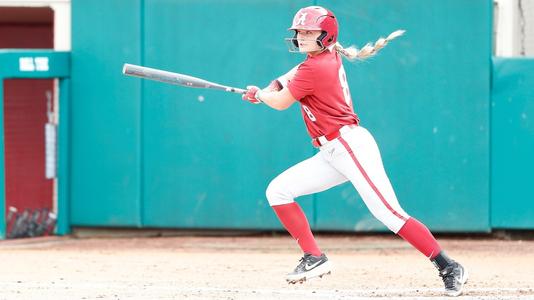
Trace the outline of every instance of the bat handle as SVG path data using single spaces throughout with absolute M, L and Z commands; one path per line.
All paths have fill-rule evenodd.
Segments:
M 243 89 L 237 88 L 229 88 L 228 91 L 231 92 L 240 94 L 244 94 L 248 91 Z

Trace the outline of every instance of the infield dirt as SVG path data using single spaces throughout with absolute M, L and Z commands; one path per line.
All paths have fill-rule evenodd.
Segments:
M 334 265 L 333 274 L 301 284 L 287 285 L 283 276 L 296 266 L 301 255 L 295 242 L 285 234 L 273 236 L 260 234 L 251 236 L 201 237 L 196 236 L 100 238 L 51 237 L 0 241 L 0 260 L 2 264 L 0 275 L 0 299 L 301 299 L 365 299 L 369 298 L 408 299 L 441 298 L 443 285 L 434 266 L 425 257 L 395 235 L 317 235 L 318 243 Z M 534 240 L 503 240 L 490 237 L 456 238 L 438 236 L 438 240 L 449 255 L 463 264 L 469 271 L 470 277 L 461 299 L 534 299 Z

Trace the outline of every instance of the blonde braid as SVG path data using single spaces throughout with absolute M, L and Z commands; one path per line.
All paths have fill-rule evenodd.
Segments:
M 388 42 L 404 34 L 406 30 L 396 30 L 390 34 L 387 38 L 380 37 L 374 44 L 368 43 L 362 48 L 358 50 L 355 46 L 351 46 L 347 48 L 345 48 L 338 42 L 334 45 L 334 49 L 339 53 L 351 61 L 358 59 L 359 60 L 363 60 L 370 57 L 374 55 L 381 49 L 386 46 Z

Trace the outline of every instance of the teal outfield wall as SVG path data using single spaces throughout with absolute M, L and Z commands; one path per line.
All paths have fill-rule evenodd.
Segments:
M 492 179 L 491 183 L 492 191 L 492 203 L 491 207 L 492 227 L 507 229 L 534 229 L 534 192 L 533 188 L 534 178 L 533 174 L 534 164 L 534 59 L 517 58 L 513 59 L 506 59 L 498 58 L 494 60 L 492 92 L 492 137 L 491 141 L 492 157 Z
M 491 0 L 428 1 L 424 0 L 336 1 L 173 1 L 161 0 L 87 1 L 73 0 L 72 103 L 71 221 L 73 226 L 120 226 L 145 227 L 279 229 L 279 224 L 265 198 L 265 189 L 270 180 L 290 166 L 314 154 L 297 106 L 281 112 L 259 105 L 249 105 L 234 94 L 172 86 L 121 76 L 122 63 L 132 63 L 179 72 L 234 86 L 265 85 L 304 59 L 301 55 L 288 53 L 283 38 L 291 35 L 286 30 L 299 7 L 315 4 L 324 5 L 336 13 L 341 27 L 340 42 L 361 45 L 400 28 L 408 30 L 406 36 L 394 41 L 376 57 L 367 61 L 345 64 L 354 103 L 363 125 L 373 133 L 381 148 L 384 163 L 401 203 L 407 211 L 437 231 L 490 231 L 490 159 L 489 144 L 490 110 Z M 315 229 L 356 231 L 385 230 L 369 213 L 352 187 L 346 184 L 326 192 L 298 199 Z

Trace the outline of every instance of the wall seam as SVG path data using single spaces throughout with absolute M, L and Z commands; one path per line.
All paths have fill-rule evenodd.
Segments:
M 493 231 L 493 211 L 492 202 L 493 194 L 492 196 L 493 184 L 493 167 L 492 160 L 493 153 L 492 149 L 493 141 L 492 137 L 493 133 L 492 121 L 493 85 L 494 85 L 493 81 L 494 61 L 491 50 L 490 52 L 489 59 L 489 90 L 488 121 L 488 150 L 489 168 L 488 172 L 489 178 L 488 185 L 489 189 L 488 193 L 488 218 L 489 232 Z M 493 22 L 494 18 L 493 5 L 493 1 L 488 1 L 490 11 L 489 16 L 489 21 L 490 33 L 494 32 L 493 31 Z M 493 43 L 493 34 L 490 34 L 489 41 L 490 39 L 490 49 L 492 49 Z
M 144 125 L 144 116 L 143 111 L 144 105 L 144 97 L 145 87 L 144 80 L 140 80 L 140 97 L 139 106 L 140 110 L 139 115 L 139 179 L 139 220 L 138 227 L 143 227 L 145 223 L 144 220 Z M 144 29 L 145 17 L 144 8 L 145 0 L 140 0 L 140 21 L 140 49 L 139 47 L 140 55 L 140 64 L 144 66 L 145 27 Z

